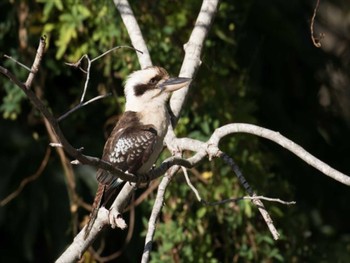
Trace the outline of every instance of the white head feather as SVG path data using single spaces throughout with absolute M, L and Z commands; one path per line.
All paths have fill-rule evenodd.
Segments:
M 165 107 L 167 100 L 169 97 L 170 93 L 159 88 L 155 87 L 151 87 L 142 94 L 135 94 L 135 88 L 139 85 L 145 85 L 149 84 L 152 79 L 158 78 L 158 84 L 160 84 L 169 78 L 169 76 L 165 69 L 158 67 L 148 67 L 148 68 L 141 70 L 136 71 L 129 75 L 126 81 L 124 90 L 126 98 L 126 103 L 125 110 L 139 112 L 153 108 Z

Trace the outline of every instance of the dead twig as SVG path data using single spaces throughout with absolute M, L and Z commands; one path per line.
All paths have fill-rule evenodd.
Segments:
M 43 57 L 46 45 L 46 37 L 45 35 L 41 37 L 40 40 L 36 55 L 33 63 L 29 74 L 27 79 L 25 83 L 25 87 L 26 86 L 28 90 L 32 84 L 34 78 L 39 69 L 39 68 L 42 58 Z
M 5 54 L 4 57 L 11 60 L 12 61 L 16 64 L 17 64 L 26 69 L 27 71 L 31 72 L 31 69 L 27 66 L 15 59 L 10 56 L 9 56 Z
M 86 102 L 84 102 L 87 89 L 89 84 L 91 67 L 92 63 L 110 53 L 118 49 L 124 48 L 131 49 L 142 54 L 143 52 L 139 50 L 129 46 L 117 46 L 115 47 L 110 49 L 98 56 L 92 59 L 90 59 L 88 55 L 84 54 L 77 62 L 73 63 L 65 63 L 66 65 L 78 68 L 84 73 L 86 74 L 86 77 L 82 94 L 80 100 L 79 104 L 78 104 L 58 118 L 57 121 L 59 122 L 61 121 L 69 115 L 79 109 L 91 103 L 96 101 L 107 97 L 110 96 L 110 92 L 109 94 L 101 95 L 95 97 Z M 84 69 L 81 67 L 82 61 L 85 59 L 87 62 L 87 67 L 88 68 Z
M 235 203 L 244 200 L 251 200 L 249 201 L 256 200 L 263 200 L 271 202 L 275 202 L 280 203 L 286 205 L 293 205 L 297 203 L 294 201 L 285 201 L 278 198 L 273 198 L 262 196 L 244 196 L 242 197 L 232 198 L 226 199 L 219 201 L 214 202 L 202 201 L 205 205 L 212 206 L 220 205 L 228 203 L 235 202 Z
M 312 18 L 311 19 L 310 30 L 311 34 L 311 38 L 313 43 L 315 47 L 320 48 L 321 46 L 321 42 L 320 42 L 325 36 L 325 34 L 324 33 L 320 33 L 318 37 L 315 37 L 314 32 L 314 24 L 317 13 L 317 11 L 319 7 L 320 0 L 317 0 L 316 5 L 314 9 Z
M 36 172 L 32 175 L 22 180 L 18 188 L 17 189 L 2 200 L 0 202 L 0 206 L 4 206 L 8 204 L 11 201 L 18 196 L 27 184 L 38 179 L 43 172 L 47 165 L 51 152 L 51 148 L 49 147 L 47 147 L 44 157 L 39 167 Z
M 98 100 L 103 99 L 110 96 L 111 94 L 112 93 L 107 93 L 109 94 L 101 95 L 97 96 L 93 98 L 86 102 L 80 103 L 74 107 L 70 110 L 65 113 L 57 119 L 58 122 L 62 121 L 64 119 L 69 115 L 75 111 L 89 104 Z

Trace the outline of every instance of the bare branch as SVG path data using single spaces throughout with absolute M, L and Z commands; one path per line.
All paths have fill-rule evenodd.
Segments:
M 217 10 L 219 1 L 217 0 L 203 0 L 203 2 L 198 16 L 195 25 L 188 42 L 184 45 L 185 55 L 181 68 L 179 76 L 193 78 L 201 63 L 200 57 L 202 52 L 204 41 L 206 38 L 212 23 Z M 188 87 L 185 87 L 173 93 L 173 94 L 170 100 L 170 107 L 172 112 L 176 118 L 179 118 L 180 112 L 187 97 L 188 91 Z
M 282 204 L 289 205 L 297 204 L 296 203 L 295 201 L 289 201 L 291 202 L 284 201 L 278 198 L 271 198 L 263 196 L 246 196 L 234 198 L 225 199 L 220 201 L 210 202 L 207 201 L 202 199 L 199 193 L 199 192 L 191 182 L 187 172 L 187 168 L 181 167 L 185 177 L 187 183 L 191 189 L 194 193 L 198 201 L 204 204 L 209 206 L 213 206 L 220 205 L 233 202 L 238 202 L 244 200 L 252 200 L 256 199 L 269 201 L 272 202 L 278 202 Z
M 163 178 L 160 184 L 159 185 L 156 197 L 155 202 L 152 209 L 151 215 L 148 222 L 148 227 L 146 236 L 144 249 L 141 261 L 142 263 L 146 263 L 149 262 L 150 253 L 152 249 L 153 243 L 153 239 L 155 232 L 156 228 L 156 224 L 160 213 L 164 203 L 164 200 L 165 192 L 173 177 L 177 172 L 179 168 L 179 166 L 175 166 L 170 169 L 170 170 Z
M 197 153 L 186 161 L 194 163 L 195 159 L 199 159 L 206 155 L 205 149 L 210 149 L 211 145 L 215 151 L 223 137 L 236 133 L 245 133 L 254 135 L 273 141 L 294 154 L 307 163 L 327 176 L 343 184 L 350 186 L 350 177 L 336 170 L 312 155 L 300 146 L 277 132 L 253 124 L 237 123 L 232 124 L 228 124 L 216 129 L 207 142 L 203 142 L 188 138 L 177 138 L 173 137 L 167 146 L 172 149 L 176 148 L 180 150 L 187 150 L 195 152 Z
M 29 89 L 31 86 L 36 73 L 38 72 L 41 61 L 45 50 L 46 42 L 46 36 L 42 36 L 40 39 L 39 45 L 37 51 L 34 61 L 27 79 L 25 83 L 26 87 Z
M 219 0 L 203 0 L 202 5 L 193 30 L 187 43 L 184 45 L 185 55 L 180 71 L 179 76 L 193 78 L 201 63 L 200 57 L 202 52 L 204 42 L 207 36 L 215 15 L 217 11 Z M 185 102 L 188 93 L 189 87 L 185 87 L 173 93 L 170 100 L 170 110 L 174 118 L 173 122 L 169 125 L 167 134 L 164 140 L 165 143 L 170 150 L 176 150 L 177 146 L 172 142 L 175 137 L 174 131 L 172 125 L 175 125 L 180 115 L 181 110 Z
M 78 234 L 74 239 L 72 243 L 63 253 L 57 260 L 56 262 L 63 262 L 61 263 L 70 262 L 74 262 L 80 259 L 84 253 L 92 243 L 101 231 L 106 227 L 110 225 L 110 220 L 111 212 L 114 217 L 116 214 L 120 214 L 119 211 L 123 211 L 125 207 L 126 203 L 131 197 L 134 191 L 135 184 L 126 183 L 118 195 L 111 207 L 109 211 L 106 208 L 102 207 L 99 209 L 97 217 L 88 237 L 86 239 L 84 238 L 85 230 L 86 225 Z
M 199 202 L 202 202 L 203 200 L 200 195 L 198 191 L 191 182 L 187 172 L 187 169 L 185 167 L 181 167 L 186 180 L 186 182 L 191 189 L 194 193 L 196 197 Z M 205 200 L 204 202 L 206 203 Z
M 250 200 L 250 201 L 258 199 L 259 200 L 263 200 L 267 201 L 280 203 L 286 205 L 293 205 L 297 203 L 294 201 L 284 201 L 278 198 L 273 198 L 262 196 L 242 196 L 244 197 L 240 197 L 234 198 L 226 199 L 219 201 L 215 202 L 211 202 L 203 201 L 205 205 L 213 206 L 220 205 L 233 202 L 238 202 L 244 200 Z
M 56 263 L 76 262 L 77 261 L 81 258 L 83 254 L 93 242 L 97 233 L 94 233 L 94 235 L 89 235 L 88 239 L 84 239 L 84 231 L 80 231 L 72 243 L 56 261 Z M 98 212 L 98 215 L 94 224 L 99 226 L 98 230 L 95 226 L 91 231 L 101 232 L 106 225 L 108 225 L 108 210 L 102 207 Z
M 257 207 L 259 211 L 267 225 L 272 235 L 275 240 L 278 240 L 280 235 L 279 234 L 276 228 L 273 223 L 272 219 L 261 200 L 256 198 L 256 194 L 252 189 L 243 175 L 237 164 L 236 165 L 232 158 L 223 152 L 220 152 L 219 155 L 232 169 L 243 186 L 248 193 L 250 197 L 254 198 L 251 200 L 253 204 Z
M 142 51 L 132 47 L 128 46 L 118 46 L 116 47 L 115 47 L 105 52 L 91 60 L 91 63 L 95 61 L 96 60 L 97 60 L 113 51 L 121 48 L 125 48 L 132 49 L 140 53 L 140 54 L 144 54 L 143 53 Z
M 313 156 L 300 146 L 277 132 L 251 124 L 237 123 L 226 125 L 215 130 L 210 139 L 209 143 L 216 145 L 218 145 L 220 140 L 225 136 L 235 133 L 247 133 L 251 134 L 268 139 L 278 144 L 293 153 L 301 159 L 313 167 L 329 177 L 343 184 L 350 186 L 350 177 L 336 170 L 320 160 Z
M 142 69 L 152 65 L 152 61 L 146 44 L 138 24 L 135 18 L 132 10 L 127 0 L 114 0 L 115 5 L 119 11 L 125 26 L 127 30 L 133 46 L 139 50 L 143 53 L 137 53 L 139 62 Z
M 103 250 L 104 249 L 100 248 L 100 251 L 95 252 L 91 246 L 90 250 L 94 256 L 95 259 L 99 262 L 107 262 L 117 258 L 122 254 L 129 243 L 132 237 L 134 229 L 135 221 L 135 204 L 133 199 L 130 206 L 130 208 L 129 229 L 127 235 L 123 244 L 121 248 L 117 251 L 107 256 L 100 256 Z
M 12 57 L 5 54 L 4 57 L 9 59 L 15 63 L 26 69 L 26 70 L 30 72 L 31 70 L 31 69 L 22 63 L 13 58 Z
M 325 34 L 324 33 L 320 33 L 318 37 L 315 37 L 314 32 L 314 24 L 317 12 L 317 11 L 319 7 L 320 0 L 317 0 L 316 5 L 314 9 L 313 14 L 311 21 L 310 28 L 311 38 L 313 43 L 315 47 L 320 48 L 321 46 L 321 42 L 320 42 L 325 36 Z
M 86 74 L 86 79 L 84 85 L 83 91 L 81 96 L 80 103 L 64 114 L 60 117 L 59 117 L 57 121 L 59 122 L 75 111 L 87 105 L 100 99 L 102 99 L 108 96 L 110 96 L 110 93 L 105 95 L 100 95 L 93 98 L 86 102 L 84 102 L 86 93 L 90 78 L 90 74 L 91 64 L 97 60 L 112 52 L 118 49 L 125 48 L 132 49 L 138 52 L 142 53 L 143 52 L 132 47 L 126 46 L 117 46 L 105 52 L 98 56 L 93 59 L 90 59 L 88 55 L 84 54 L 77 62 L 73 63 L 67 63 L 65 64 L 79 69 Z M 86 58 L 87 64 L 87 68 L 85 69 L 81 68 L 82 60 Z
M 109 94 L 101 95 L 97 96 L 93 98 L 86 102 L 82 103 L 82 102 L 77 105 L 65 113 L 57 119 L 58 122 L 62 121 L 64 119 L 69 115 L 75 111 L 89 104 L 98 100 L 103 99 L 111 95 L 111 93 L 107 93 Z

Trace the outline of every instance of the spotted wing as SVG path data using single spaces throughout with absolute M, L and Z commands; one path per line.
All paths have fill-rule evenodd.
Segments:
M 104 150 L 103 159 L 113 164 L 118 168 L 124 171 L 127 171 L 131 173 L 136 173 L 139 168 L 147 161 L 152 153 L 157 140 L 157 131 L 150 125 L 141 125 L 136 127 L 120 128 L 113 135 L 113 131 L 111 136 L 107 142 Z M 98 171 L 97 178 L 100 183 L 109 185 L 115 183 L 116 177 L 105 171 Z

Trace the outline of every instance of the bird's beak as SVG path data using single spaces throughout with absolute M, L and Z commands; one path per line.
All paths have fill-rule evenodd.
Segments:
M 191 78 L 177 77 L 175 78 L 170 78 L 163 82 L 158 86 L 162 91 L 166 91 L 171 92 L 175 91 L 188 85 L 191 80 Z

